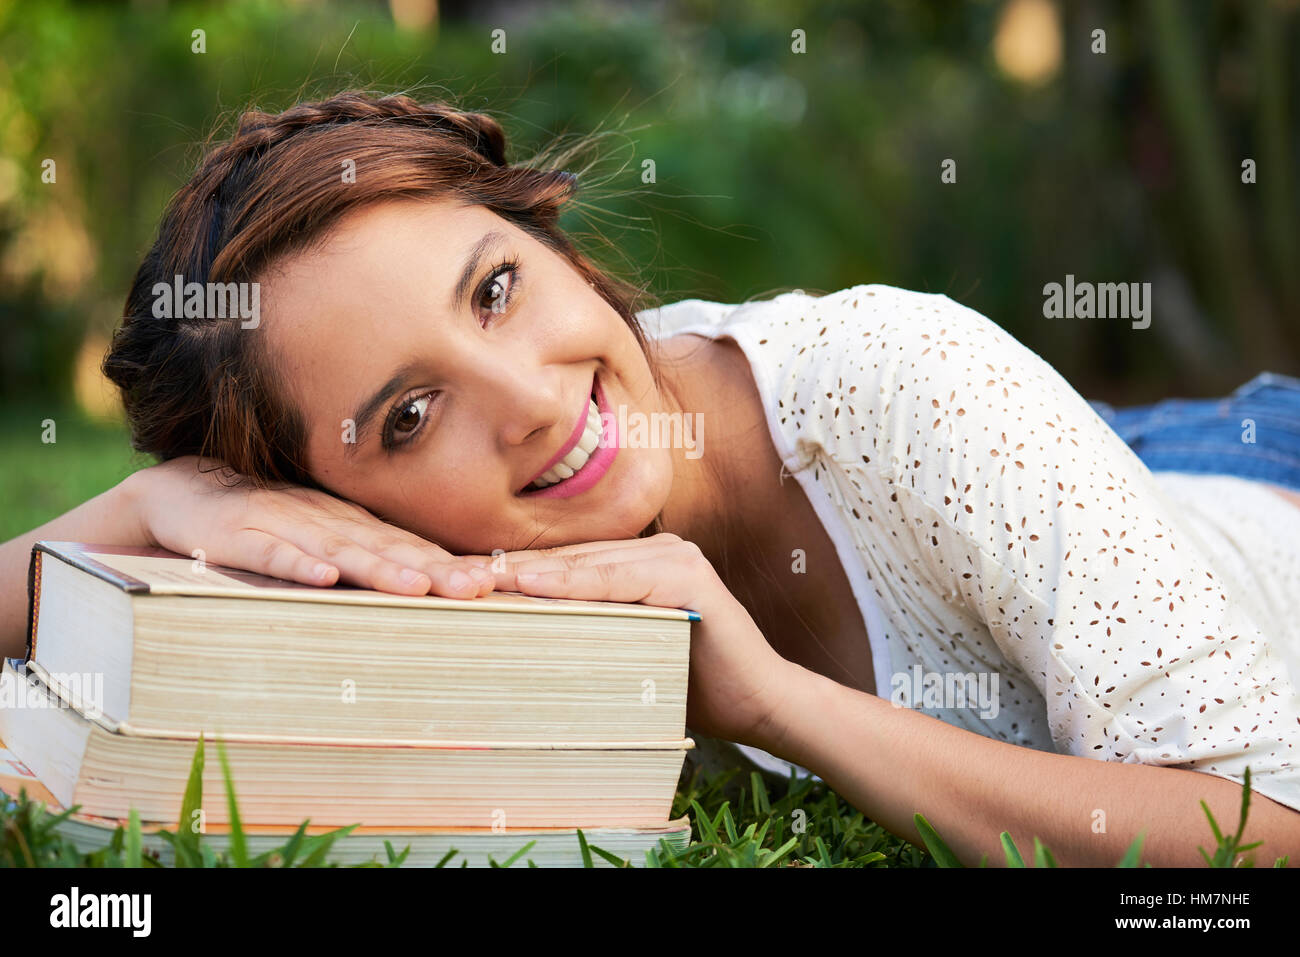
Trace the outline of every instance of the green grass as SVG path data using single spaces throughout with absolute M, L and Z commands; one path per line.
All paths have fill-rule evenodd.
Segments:
M 734 805 L 723 793 L 736 771 L 725 771 L 708 778 L 697 768 L 675 795 L 672 816 L 690 815 L 693 840 L 681 851 L 662 844 L 637 865 L 589 843 L 581 830 L 575 835 L 584 867 L 592 867 L 596 856 L 618 867 L 905 867 L 962 867 L 956 856 L 921 814 L 914 815 L 926 849 L 907 844 L 868 821 L 823 784 L 792 776 L 783 795 L 774 798 L 756 772 Z M 57 831 L 57 825 L 75 809 L 52 815 L 23 792 L 16 802 L 0 801 L 0 867 L 163 867 L 156 856 L 142 849 L 141 823 L 133 808 L 127 827 L 118 827 L 105 847 L 83 854 Z M 229 847 L 215 852 L 197 829 L 178 825 L 177 832 L 160 832 L 174 853 L 176 867 L 334 867 L 328 856 L 335 841 L 352 831 L 356 825 L 308 837 L 305 821 L 281 847 L 249 857 L 233 783 L 223 746 L 218 743 L 230 821 Z M 1259 844 L 1241 845 L 1252 793 L 1247 770 L 1238 827 L 1234 833 L 1222 832 L 1205 802 L 1201 802 L 1217 844 L 1213 853 L 1197 847 L 1209 867 L 1253 867 L 1249 852 Z M 202 804 L 203 738 L 199 738 L 178 820 L 181 825 L 192 820 Z M 360 867 L 399 867 L 407 855 L 386 842 L 385 860 L 374 858 Z M 1002 832 L 1001 843 L 1008 867 L 1027 867 L 1010 834 Z M 1141 866 L 1142 833 L 1115 866 L 1125 868 Z M 1033 862 L 1035 867 L 1057 867 L 1051 851 L 1035 836 Z M 502 862 L 488 859 L 492 867 L 509 867 L 523 860 L 529 865 L 530 842 Z M 453 849 L 436 866 L 456 866 L 457 851 Z M 1276 859 L 1273 867 L 1286 867 L 1287 857 Z
M 35 403 L 0 405 L 0 447 L 4 452 L 0 468 L 0 501 L 6 505 L 0 512 L 0 542 L 34 529 L 119 483 L 131 473 L 151 463 L 149 457 L 133 452 L 125 426 L 95 422 L 68 405 Z M 44 441 L 46 420 L 53 420 L 53 442 Z

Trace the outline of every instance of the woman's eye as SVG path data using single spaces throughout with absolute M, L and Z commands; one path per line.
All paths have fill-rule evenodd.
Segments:
M 385 434 L 385 446 L 389 448 L 409 441 L 411 436 L 417 433 L 422 427 L 429 403 L 433 397 L 433 393 L 428 393 L 403 404 L 394 411 Z
M 495 315 L 499 315 L 507 309 L 514 297 L 515 287 L 517 283 L 517 263 L 507 263 L 495 270 L 482 288 L 479 305 Z M 509 281 L 502 281 L 505 275 L 510 275 Z

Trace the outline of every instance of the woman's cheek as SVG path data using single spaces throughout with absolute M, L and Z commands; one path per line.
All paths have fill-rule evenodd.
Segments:
M 649 509 L 653 515 L 657 513 L 667 499 L 673 480 L 671 450 L 662 448 L 633 448 L 623 448 L 619 453 L 625 456 L 627 467 L 623 475 L 619 497 L 624 507 Z
M 494 547 L 504 547 L 500 526 L 501 516 L 508 511 L 506 504 L 499 501 L 490 501 L 481 494 L 462 488 L 454 488 L 433 494 L 437 514 L 435 521 L 441 537 L 436 540 L 449 550 L 461 553 L 488 554 Z

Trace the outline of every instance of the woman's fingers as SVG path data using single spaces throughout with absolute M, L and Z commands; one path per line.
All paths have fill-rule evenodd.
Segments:
M 663 563 L 648 564 L 625 562 L 616 564 L 595 564 L 585 567 L 554 570 L 534 573 L 520 572 L 517 576 L 517 587 L 521 593 L 532 596 L 627 603 L 642 603 L 653 606 L 699 610 L 694 596 L 699 593 L 678 574 L 665 574 L 666 569 Z
M 648 546 L 682 541 L 679 536 L 671 533 L 661 533 L 651 537 L 643 538 L 596 541 L 544 548 L 503 552 L 497 555 L 469 555 L 461 556 L 463 560 L 498 572 L 501 567 L 542 558 L 598 553 L 615 549 L 642 548 Z
M 334 584 L 338 578 L 338 568 L 304 551 L 294 544 L 278 537 L 256 529 L 247 529 L 234 540 L 235 554 L 228 558 L 223 555 L 221 564 L 252 571 L 288 581 L 325 586 Z
M 429 573 L 379 555 L 343 534 L 325 530 L 318 526 L 307 526 L 294 538 L 293 545 L 338 570 L 337 581 L 360 587 L 401 594 L 427 594 L 432 583 Z
M 370 551 L 427 575 L 431 581 L 433 593 L 448 597 L 468 598 L 489 593 L 494 586 L 492 574 L 474 564 L 452 555 L 439 546 L 399 526 L 390 523 L 363 510 L 359 510 L 359 514 L 347 528 L 345 533 Z
M 474 597 L 486 594 L 495 587 L 494 578 L 489 571 L 451 555 L 432 543 L 417 539 L 421 544 L 399 538 L 384 539 L 385 530 L 377 530 L 373 533 L 362 533 L 359 540 L 375 553 L 409 568 L 424 572 L 431 580 L 433 593 L 449 597 Z
M 472 598 L 493 590 L 492 577 L 455 558 L 437 546 L 375 517 L 348 518 L 341 522 L 336 518 L 323 521 L 318 514 L 285 521 L 282 531 L 277 524 L 275 531 L 303 551 L 338 569 L 337 581 L 361 587 L 401 594 L 425 594 L 430 592 L 445 597 Z
M 212 561 L 292 581 L 328 587 L 339 582 L 399 594 L 434 594 L 468 599 L 492 591 L 492 576 L 405 529 L 389 524 L 358 505 L 317 490 L 288 485 L 281 488 L 257 488 L 240 481 L 232 485 L 217 464 L 189 457 L 150 468 L 151 490 L 141 521 L 151 541 L 184 555 L 201 547 Z M 198 471 L 197 464 L 214 466 L 209 471 Z
M 278 575 L 311 584 L 329 585 L 341 582 L 360 587 L 401 594 L 427 594 L 431 586 L 430 575 L 378 555 L 346 536 L 314 526 L 304 526 L 296 530 L 292 539 L 260 529 L 245 529 L 240 537 L 244 555 L 239 566 L 261 572 L 270 567 L 286 545 L 313 558 L 313 563 L 307 577 L 301 577 L 301 565 L 296 567 L 297 574 L 288 576 Z M 314 577 L 314 568 L 320 562 L 335 570 L 323 578 Z
M 516 553 L 517 558 L 490 566 L 497 587 L 508 590 L 518 590 L 518 574 L 537 574 L 630 562 L 643 562 L 668 557 L 672 546 L 667 543 L 658 543 L 648 546 L 640 543 L 636 544 L 627 541 L 602 543 L 611 547 L 586 551 L 575 550 L 545 554 L 541 551 Z
M 598 564 L 580 568 L 567 568 L 536 572 L 519 572 L 515 575 L 519 591 L 534 596 L 634 603 L 647 602 L 653 593 L 664 590 L 663 582 L 648 581 L 646 576 L 634 563 Z
M 678 540 L 674 543 L 662 542 L 651 548 L 629 549 L 625 552 L 611 551 L 581 559 L 570 556 L 554 556 L 531 563 L 521 563 L 511 574 L 517 591 L 535 596 L 649 604 L 663 607 L 688 608 L 705 613 L 705 605 L 712 605 L 716 596 L 716 575 L 696 545 Z M 557 559 L 564 567 L 556 567 Z

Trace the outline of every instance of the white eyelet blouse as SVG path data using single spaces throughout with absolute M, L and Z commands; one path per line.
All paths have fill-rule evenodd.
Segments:
M 1254 790 L 1300 811 L 1300 511 L 1257 483 L 1233 477 L 1150 471 L 1057 371 L 990 320 L 947 297 L 863 284 L 818 298 L 798 292 L 738 305 L 689 299 L 638 314 L 651 338 L 685 334 L 733 338 L 749 359 L 784 471 L 800 483 L 834 545 L 861 611 L 871 646 L 877 694 L 955 725 L 1022 746 L 1111 761 L 1187 767 L 1241 782 L 1248 764 Z M 747 746 L 743 751 L 762 765 L 786 773 L 797 766 Z

